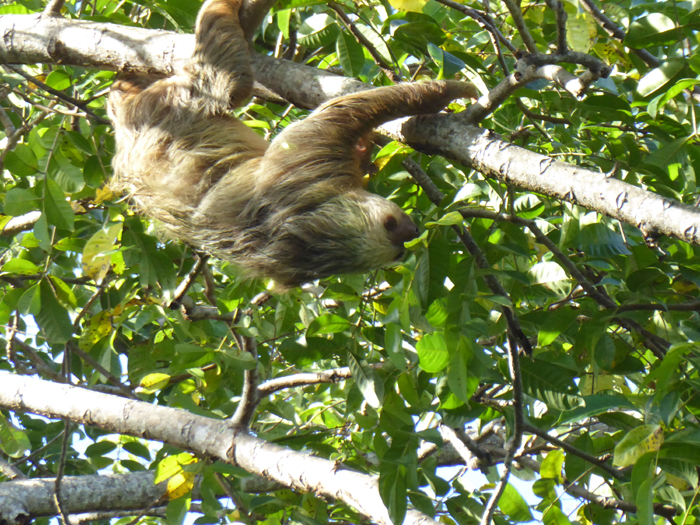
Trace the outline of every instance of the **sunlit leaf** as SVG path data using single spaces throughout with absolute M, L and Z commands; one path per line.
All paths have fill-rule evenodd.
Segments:
M 659 425 L 641 425 L 627 433 L 623 439 L 617 444 L 614 451 L 613 464 L 622 467 L 634 464 L 640 457 L 648 452 L 659 450 L 664 439 L 664 431 Z

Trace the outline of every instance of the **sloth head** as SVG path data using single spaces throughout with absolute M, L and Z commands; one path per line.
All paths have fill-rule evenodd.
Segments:
M 281 285 L 287 287 L 332 275 L 361 273 L 396 264 L 401 261 L 405 253 L 404 243 L 417 237 L 420 232 L 409 216 L 394 203 L 383 198 L 363 191 L 347 193 L 331 199 L 311 209 L 287 217 L 277 230 L 264 251 L 270 261 L 274 261 L 274 268 L 267 272 Z

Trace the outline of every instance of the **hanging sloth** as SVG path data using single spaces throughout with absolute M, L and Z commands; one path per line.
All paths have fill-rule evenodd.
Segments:
M 183 73 L 166 78 L 141 75 L 116 81 L 109 97 L 109 109 L 115 128 L 117 151 L 113 163 L 115 175 L 110 186 L 116 191 L 126 192 L 140 212 L 160 222 L 171 236 L 237 265 L 249 276 L 271 278 L 282 288 L 333 275 L 365 272 L 399 262 L 404 254 L 404 243 L 418 236 L 417 226 L 396 204 L 362 189 L 363 165 L 373 127 L 403 116 L 436 113 L 456 98 L 477 96 L 476 88 L 470 83 L 453 81 L 399 84 L 336 98 L 317 109 L 304 120 L 286 127 L 270 144 L 229 113 L 251 94 L 253 78 L 248 47 L 237 15 L 242 0 L 208 0 L 201 9 L 196 26 L 196 48 Z

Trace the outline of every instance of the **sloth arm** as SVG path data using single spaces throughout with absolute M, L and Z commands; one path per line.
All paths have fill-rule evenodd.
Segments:
M 186 69 L 192 80 L 193 86 L 205 100 L 211 113 L 219 113 L 239 106 L 252 92 L 254 77 L 250 64 L 249 48 L 239 21 L 239 9 L 243 0 L 211 0 L 201 8 L 197 21 L 195 33 L 197 45 Z
M 317 184 L 360 188 L 363 175 L 358 160 L 357 148 L 374 128 L 388 121 L 407 116 L 437 113 L 453 100 L 461 97 L 470 98 L 477 96 L 476 88 L 471 83 L 454 81 L 434 81 L 422 83 L 407 83 L 378 88 L 334 99 L 322 106 L 302 121 L 289 126 L 272 142 L 261 163 L 259 184 L 267 187 L 306 184 Z

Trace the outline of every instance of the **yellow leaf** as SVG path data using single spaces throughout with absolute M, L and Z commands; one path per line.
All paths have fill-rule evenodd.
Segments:
M 143 378 L 140 383 L 140 386 L 145 389 L 150 393 L 154 392 L 160 389 L 166 385 L 169 381 L 171 376 L 167 374 L 161 373 L 152 373 L 154 374 L 149 374 Z
M 390 5 L 398 10 L 405 11 L 409 11 L 422 12 L 423 7 L 427 4 L 427 0 L 389 0 Z
M 567 35 L 567 41 L 572 50 L 584 53 L 588 52 L 592 44 L 589 28 L 589 24 L 588 20 L 582 17 L 573 18 L 569 17 L 566 23 Z
M 79 342 L 79 348 L 84 351 L 88 351 L 101 339 L 107 335 L 112 331 L 112 319 L 108 311 L 103 311 L 93 316 L 86 328 L 84 329 Z
M 83 251 L 82 264 L 83 274 L 92 278 L 99 283 L 103 280 L 110 268 L 111 255 L 109 252 L 115 249 L 114 244 L 122 230 L 122 223 L 116 223 L 95 233 L 88 241 Z
M 99 205 L 104 201 L 113 199 L 114 194 L 109 187 L 105 186 L 96 190 L 96 194 L 95 198 L 93 202 L 95 205 Z
M 168 480 L 167 487 L 167 494 L 170 500 L 174 500 L 187 494 L 192 490 L 194 484 L 195 474 L 191 472 L 184 472 L 184 471 L 175 475 Z
M 613 461 L 613 465 L 623 467 L 632 465 L 643 455 L 649 452 L 654 452 L 659 450 L 664 439 L 664 433 L 663 428 L 658 425 L 653 425 L 647 424 L 635 428 L 629 431 L 616 446 L 614 450 Z

